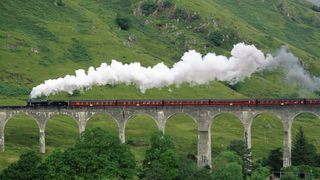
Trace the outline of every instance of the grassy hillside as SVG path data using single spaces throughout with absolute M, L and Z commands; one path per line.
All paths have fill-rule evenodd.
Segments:
M 147 0 L 142 1 L 110 0 L 105 1 L 63 0 L 49 0 L 41 1 L 31 0 L 27 2 L 19 0 L 5 0 L 0 2 L 0 60 L 1 76 L 0 90 L 1 104 L 22 104 L 27 99 L 31 88 L 47 79 L 60 77 L 72 73 L 78 68 L 87 68 L 91 66 L 98 66 L 102 62 L 110 62 L 113 58 L 125 62 L 139 61 L 144 65 L 153 65 L 160 62 L 170 65 L 179 60 L 183 53 L 189 49 L 195 49 L 203 53 L 214 52 L 227 55 L 233 44 L 243 41 L 254 44 L 266 52 L 275 53 L 280 46 L 286 44 L 302 61 L 304 66 L 314 74 L 318 76 L 320 67 L 319 58 L 319 43 L 320 37 L 319 28 L 320 16 L 318 12 L 312 10 L 311 5 L 298 0 L 292 1 L 236 1 L 202 0 L 193 2 L 161 0 L 157 1 Z M 285 82 L 281 73 L 263 74 L 259 73 L 239 84 L 239 88 L 234 88 L 227 91 L 236 91 L 245 96 L 254 97 L 316 97 L 312 92 L 306 92 Z M 167 97 L 209 97 L 236 98 L 241 96 L 219 93 L 226 89 L 223 84 L 217 82 L 206 86 L 199 94 L 188 93 L 199 89 L 186 86 L 178 93 L 154 90 L 154 95 L 160 93 Z M 127 97 L 152 98 L 152 93 L 142 94 L 133 87 L 120 86 L 112 87 L 95 88 L 79 98 L 123 98 L 123 91 L 133 92 Z M 129 29 L 123 31 L 116 22 L 117 18 L 127 19 L 129 23 Z M 222 38 L 218 43 L 214 38 L 216 34 L 220 34 Z M 66 94 L 60 94 L 58 98 L 69 98 Z M 96 96 L 97 91 L 101 92 L 100 96 Z M 213 92 L 217 95 L 210 96 Z
M 0 8 L 0 105 L 23 105 L 28 98 L 31 88 L 50 78 L 55 78 L 74 73 L 75 69 L 82 68 L 86 69 L 90 66 L 98 66 L 103 62 L 109 63 L 113 58 L 126 63 L 137 61 L 147 66 L 163 62 L 169 66 L 178 61 L 185 51 L 193 49 L 203 53 L 212 52 L 227 55 L 234 44 L 240 42 L 252 43 L 265 52 L 276 53 L 278 48 L 285 44 L 301 61 L 303 66 L 314 75 L 320 75 L 320 13 L 314 10 L 311 5 L 303 0 L 235 0 L 199 0 L 195 1 L 177 0 L 98 0 L 94 1 L 78 0 L 31 0 L 27 1 L 17 0 L 1 0 Z M 160 89 L 152 89 L 143 94 L 133 86 L 124 85 L 95 87 L 85 92 L 72 95 L 61 93 L 47 98 L 54 99 L 80 99 L 177 98 L 230 98 L 320 97 L 318 94 L 293 85 L 285 81 L 281 70 L 270 72 L 261 72 L 233 86 L 220 82 L 213 82 L 200 86 L 191 86 L 187 84 Z M 7 151 L 0 155 L 0 170 L 17 159 L 19 154 L 29 148 L 38 149 L 38 131 L 34 122 L 25 116 L 21 116 L 9 121 L 5 131 Z M 282 146 L 282 128 L 277 119 L 271 115 L 264 115 L 257 118 L 253 126 L 252 134 L 253 154 L 256 159 L 266 155 L 270 149 Z M 197 137 L 195 123 L 190 119 L 182 114 L 168 121 L 167 133 L 173 136 L 179 151 L 183 154 L 195 154 Z M 47 132 L 47 148 L 49 152 L 54 148 L 65 148 L 71 146 L 78 134 L 78 130 L 75 123 L 66 117 L 60 116 L 49 121 Z M 213 156 L 225 148 L 231 140 L 242 138 L 242 127 L 238 120 L 229 114 L 217 117 L 212 128 L 212 136 Z M 142 160 L 151 133 L 156 130 L 155 125 L 148 117 L 138 116 L 129 121 L 126 133 L 128 142 L 132 147 L 138 161 Z M 298 126 L 302 125 L 313 143 L 320 147 L 317 128 L 320 122 L 309 114 L 298 118 L 293 127 L 295 133 Z M 100 126 L 117 134 L 116 124 L 108 117 L 98 116 L 88 123 L 88 127 Z M 128 28 L 120 28 L 117 18 L 130 23 Z

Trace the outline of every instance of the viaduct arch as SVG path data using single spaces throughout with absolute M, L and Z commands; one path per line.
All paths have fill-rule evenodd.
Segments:
M 14 116 L 20 114 L 26 114 L 34 118 L 38 125 L 39 129 L 39 135 L 40 153 L 45 153 L 45 128 L 48 120 L 57 115 L 66 115 L 75 120 L 79 128 L 79 132 L 81 133 L 85 130 L 87 122 L 95 115 L 102 114 L 110 115 L 116 122 L 118 126 L 119 138 L 123 144 L 125 141 L 125 130 L 126 124 L 131 117 L 137 114 L 145 114 L 151 117 L 156 122 L 158 129 L 164 132 L 167 120 L 176 113 L 183 113 L 188 115 L 196 122 L 198 134 L 197 163 L 200 168 L 207 165 L 211 166 L 211 126 L 215 117 L 221 114 L 226 113 L 232 114 L 239 118 L 239 119 L 243 125 L 243 139 L 247 142 L 248 148 L 251 148 L 251 127 L 255 117 L 263 113 L 272 113 L 280 119 L 283 126 L 283 166 L 286 167 L 291 165 L 291 142 L 292 144 L 291 133 L 292 125 L 295 117 L 302 113 L 310 113 L 320 117 L 320 111 L 319 107 L 315 105 L 302 106 L 291 105 L 293 106 L 184 106 L 162 107 L 86 107 L 76 108 L 64 107 L 60 108 L 48 107 L 0 107 L 0 151 L 5 151 L 5 143 L 4 130 L 7 121 Z

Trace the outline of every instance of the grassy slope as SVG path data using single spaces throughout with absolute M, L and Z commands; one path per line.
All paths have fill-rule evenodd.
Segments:
M 116 59 L 126 62 L 138 61 L 145 65 L 153 65 L 161 61 L 171 65 L 180 58 L 185 50 L 194 48 L 201 52 L 215 51 L 224 54 L 228 54 L 229 47 L 222 48 L 209 45 L 207 49 L 206 34 L 196 33 L 187 28 L 189 22 L 179 21 L 168 18 L 168 12 L 146 16 L 141 15 L 131 16 L 133 10 L 137 8 L 138 0 L 131 1 L 117 0 L 100 1 L 64 0 L 65 6 L 61 7 L 55 5 L 53 0 L 35 1 L 5 0 L 0 2 L 0 80 L 0 87 L 11 85 L 5 92 L 0 91 L 0 104 L 23 104 L 28 97 L 27 93 L 18 93 L 11 95 L 7 92 L 16 92 L 21 89 L 28 91 L 34 86 L 49 78 L 56 78 L 72 72 L 78 68 L 86 68 L 92 65 L 97 67 L 102 62 L 108 62 L 112 59 Z M 177 6 L 190 11 L 196 11 L 203 17 L 212 18 L 218 22 L 237 29 L 243 41 L 253 43 L 267 52 L 273 52 L 283 44 L 288 44 L 290 48 L 303 62 L 304 66 L 314 74 L 320 75 L 319 46 L 320 35 L 319 28 L 315 23 L 320 16 L 298 1 L 252 1 L 210 0 L 188 1 L 176 0 Z M 70 96 L 64 93 L 49 97 L 55 99 L 154 98 L 232 98 L 259 97 L 293 97 L 297 96 L 318 97 L 313 93 L 304 91 L 285 82 L 280 73 L 272 73 L 265 72 L 256 74 L 251 78 L 231 88 L 219 82 L 213 82 L 207 85 L 190 87 L 186 83 L 179 88 L 170 86 L 171 93 L 166 88 L 161 90 L 154 89 L 142 94 L 133 86 L 118 85 L 114 87 L 95 87 L 91 90 L 75 96 Z M 0 170 L 17 159 L 18 155 L 27 148 L 38 149 L 38 131 L 34 122 L 27 117 L 18 117 L 8 122 L 5 133 L 7 150 L 0 157 Z M 253 125 L 252 135 L 253 153 L 255 157 L 265 156 L 270 149 L 282 146 L 282 135 L 281 124 L 274 118 L 266 115 L 258 118 Z M 172 136 L 180 152 L 195 154 L 196 150 L 196 126 L 190 118 L 181 115 L 169 120 L 166 132 Z M 47 132 L 47 148 L 49 152 L 54 148 L 65 148 L 70 146 L 78 135 L 78 130 L 75 123 L 68 118 L 60 116 L 49 121 Z M 238 120 L 228 114 L 217 117 L 212 129 L 213 156 L 226 147 L 229 141 L 242 137 L 242 127 Z M 148 117 L 138 116 L 129 121 L 126 134 L 127 140 L 138 141 L 139 145 L 131 146 L 139 161 L 143 158 L 143 154 L 151 132 L 156 130 L 155 125 Z M 294 124 L 293 134 L 298 125 L 302 125 L 313 143 L 319 148 L 319 132 L 315 129 L 320 125 L 319 120 L 308 116 L 302 116 Z M 100 126 L 117 133 L 116 125 L 110 118 L 98 116 L 88 122 L 88 127 Z M 130 16 L 132 27 L 127 31 L 121 31 L 114 22 L 117 15 Z M 176 30 L 159 29 L 156 24 L 167 24 L 177 26 Z M 127 44 L 129 35 L 137 39 L 130 48 Z M 74 44 L 79 44 L 86 53 L 79 52 Z M 40 53 L 31 52 L 32 47 L 38 49 Z M 177 32 L 182 32 L 183 38 L 176 36 Z M 146 18 L 151 22 L 148 26 L 144 23 Z M 194 40 L 198 43 L 190 45 L 187 43 Z M 197 26 L 197 22 L 191 22 L 192 26 Z M 86 54 L 90 56 L 89 60 L 85 58 Z M 289 12 L 290 16 L 282 14 Z

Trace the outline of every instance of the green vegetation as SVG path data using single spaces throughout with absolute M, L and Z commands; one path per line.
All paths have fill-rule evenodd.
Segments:
M 77 141 L 74 146 L 67 149 L 64 152 L 56 151 L 50 154 L 43 162 L 37 152 L 28 152 L 21 155 L 20 160 L 8 167 L 1 175 L 1 179 L 75 179 L 79 178 L 84 179 L 99 179 L 103 178 L 114 179 L 131 179 L 135 173 L 135 163 L 133 154 L 131 153 L 126 145 L 120 143 L 118 137 L 108 133 L 100 128 L 93 128 L 95 129 L 85 131 Z
M 162 132 L 158 132 L 158 133 L 153 134 L 150 141 L 151 141 L 151 148 L 147 149 L 145 158 L 143 162 L 143 167 L 141 172 L 139 178 L 144 179 L 156 179 L 154 180 L 163 179 L 175 179 L 177 178 L 179 174 L 178 167 L 179 167 L 178 162 L 178 156 L 173 143 L 170 139 L 169 136 L 165 135 L 164 136 Z
M 306 137 L 302 128 L 303 127 L 300 127 L 298 132 L 295 137 L 293 144 L 292 153 L 292 164 L 295 165 L 303 165 L 316 166 L 320 166 L 320 164 L 318 161 L 318 156 L 316 151 L 316 147 L 313 144 L 309 143 Z

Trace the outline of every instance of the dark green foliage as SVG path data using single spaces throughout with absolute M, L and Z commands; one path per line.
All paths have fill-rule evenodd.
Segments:
M 282 157 L 283 153 L 281 152 L 281 148 L 277 148 L 272 150 L 271 150 L 268 157 L 263 163 L 264 166 L 270 166 L 272 171 L 280 171 L 281 167 L 282 169 L 283 162 Z
M 85 131 L 81 136 L 81 137 L 75 144 L 74 148 L 67 149 L 64 153 L 65 164 L 70 168 L 68 175 L 75 178 L 77 177 L 86 178 L 84 179 L 91 178 L 97 179 L 106 178 L 111 178 L 123 179 L 132 178 L 135 172 L 135 164 L 134 157 L 126 145 L 121 144 L 117 136 L 108 133 L 100 128 L 94 128 L 94 129 Z
M 19 160 L 16 162 L 12 164 L 6 169 L 4 170 L 0 176 L 0 180 L 10 180 L 14 179 L 25 180 L 37 179 L 41 176 L 40 175 L 38 168 L 41 162 L 41 158 L 37 152 L 31 151 L 27 151 L 21 155 Z
M 199 169 L 196 164 L 194 160 L 187 158 L 183 159 L 182 159 L 179 164 L 179 175 L 177 178 L 177 179 L 182 180 L 193 180 L 195 179 L 208 180 L 212 179 L 212 176 L 210 172 L 210 167 L 206 167 Z
M 68 49 L 68 53 L 67 58 L 75 62 L 81 62 L 90 61 L 91 59 L 88 53 L 86 48 L 76 39 L 72 39 L 73 41 L 72 45 L 70 49 Z
M 173 6 L 174 4 L 172 0 L 164 0 L 163 3 L 163 8 L 169 8 Z
M 313 11 L 320 12 L 320 6 L 315 6 L 314 4 L 311 8 Z
M 300 165 L 304 165 L 315 166 L 318 164 L 317 159 L 318 156 L 317 155 L 315 146 L 309 143 L 306 136 L 305 135 L 303 130 L 302 127 L 300 127 L 298 132 L 295 137 L 292 150 L 292 165 L 296 165 L 294 166 Z
M 242 168 L 241 165 L 235 162 L 231 162 L 233 163 L 227 163 L 219 167 L 218 168 L 214 173 L 213 175 L 213 179 L 226 180 L 243 180 Z
M 233 151 L 237 153 L 242 159 L 242 162 L 244 163 L 241 164 L 242 166 L 244 177 L 245 178 L 249 175 L 251 170 L 252 170 L 252 165 L 251 160 L 252 162 L 251 150 L 247 148 L 247 144 L 242 140 L 235 140 L 231 141 L 228 147 L 229 152 L 230 151 Z
M 142 170 L 140 174 L 140 178 L 153 179 L 173 179 L 177 178 L 179 174 L 178 165 L 178 158 L 174 145 L 172 141 L 169 137 L 165 135 L 164 136 L 162 132 L 158 132 L 154 134 L 153 134 L 150 141 L 151 141 L 151 146 L 146 152 L 145 160 L 143 162 L 143 166 Z
M 307 179 L 313 179 L 311 178 L 319 179 L 320 177 L 320 168 L 308 166 L 309 165 L 301 165 L 299 166 L 291 166 L 284 168 L 282 168 L 282 172 L 284 172 L 284 174 L 293 174 L 296 177 L 303 177 L 303 176 Z M 289 175 L 291 176 L 293 175 Z
M 117 17 L 116 20 L 117 25 L 123 30 L 128 30 L 130 26 L 130 19 L 125 17 Z
M 298 180 L 298 178 L 296 174 L 291 172 L 289 172 L 285 173 L 285 174 L 281 176 L 280 180 Z
M 0 83 L 0 93 L 1 95 L 12 96 L 29 95 L 30 93 L 30 89 L 28 88 L 18 86 L 9 84 L 7 83 Z
M 56 5 L 59 6 L 64 6 L 65 5 L 63 1 L 61 0 L 56 0 Z
M 85 131 L 76 143 L 74 147 L 68 149 L 63 153 L 57 151 L 52 153 L 41 166 L 44 171 L 48 172 L 44 177 L 48 179 L 101 179 L 105 178 L 112 179 L 131 179 L 135 173 L 135 164 L 134 157 L 126 145 L 121 144 L 117 136 L 108 133 L 100 128 L 93 128 L 95 129 Z
M 208 40 L 216 46 L 220 47 L 221 46 L 223 42 L 223 37 L 224 39 L 222 32 L 218 30 L 211 32 L 208 36 Z
M 267 167 L 260 167 L 258 168 L 257 168 L 251 173 L 250 180 L 265 180 L 269 177 L 270 173 L 270 169 Z
M 108 133 L 100 128 L 93 128 L 95 129 L 85 131 L 77 141 L 74 147 L 68 149 L 64 152 L 59 151 L 55 151 L 45 159 L 43 163 L 41 163 L 41 159 L 38 153 L 31 151 L 21 155 L 20 160 L 8 167 L 1 175 L 0 179 L 105 179 L 132 179 L 135 174 L 135 162 L 134 157 L 126 145 L 121 144 L 117 136 Z
M 48 178 L 49 179 L 67 179 L 69 176 L 68 172 L 70 171 L 70 167 L 66 166 L 65 163 L 64 156 L 63 152 L 59 151 L 60 150 L 55 150 L 49 155 L 41 165 L 39 168 L 40 168 L 41 172 L 45 172 L 44 177 Z
M 145 15 L 149 15 L 153 13 L 157 8 L 157 2 L 154 0 L 147 0 L 143 2 L 142 1 L 141 7 L 142 13 Z
M 319 179 L 320 179 L 320 167 L 313 167 L 312 170 L 312 177 Z

